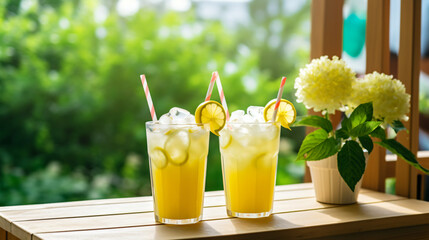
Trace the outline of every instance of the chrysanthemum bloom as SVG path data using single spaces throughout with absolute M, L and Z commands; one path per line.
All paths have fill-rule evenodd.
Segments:
M 353 86 L 353 93 L 349 103 L 349 107 L 354 108 L 363 103 L 369 102 L 373 101 L 373 111 L 375 119 L 383 120 L 387 124 L 391 123 L 395 120 L 408 120 L 407 114 L 410 108 L 410 95 L 406 93 L 405 86 L 399 80 L 395 79 L 390 75 L 381 74 L 377 72 L 373 72 L 372 74 L 368 74 L 362 79 L 357 80 Z
M 307 64 L 305 68 L 301 69 L 299 76 L 295 81 L 295 85 L 297 100 L 297 102 L 302 102 L 309 109 L 313 108 L 316 112 L 325 110 L 329 113 L 332 113 L 343 108 L 352 93 L 352 85 L 355 80 L 355 74 L 346 64 L 343 60 L 335 56 L 331 60 L 326 56 L 322 56 L 321 58 L 312 60 L 311 64 Z

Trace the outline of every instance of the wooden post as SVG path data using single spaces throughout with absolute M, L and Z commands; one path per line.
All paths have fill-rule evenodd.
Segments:
M 343 18 L 342 14 L 343 4 L 344 0 L 313 0 L 311 7 L 311 47 L 310 58 L 313 59 L 324 55 L 333 56 L 335 55 L 340 57 L 342 53 L 342 34 Z
M 7 238 L 6 231 L 1 228 L 0 229 L 0 240 L 6 240 Z
M 310 58 L 313 59 L 326 55 L 330 57 L 335 56 L 341 57 L 342 51 L 342 34 L 343 18 L 342 13 L 344 0 L 313 0 L 311 7 L 311 47 Z M 341 119 L 341 113 L 338 112 L 330 118 L 335 123 L 339 123 Z M 305 182 L 310 182 L 311 180 L 308 168 L 307 166 L 304 179 Z M 310 110 L 308 114 L 319 114 Z M 307 133 L 311 132 L 312 128 L 307 128 Z
M 390 0 L 378 0 L 376 1 L 368 1 L 367 10 L 366 42 L 366 72 L 371 73 L 375 71 L 387 74 L 390 74 L 390 60 L 389 37 L 389 22 Z M 374 190 L 384 192 L 385 190 L 386 168 L 386 162 L 385 158 L 386 154 L 386 150 L 378 145 L 374 145 L 374 148 L 369 157 L 363 180 L 363 187 Z
M 6 239 L 9 240 L 19 240 L 21 239 L 17 237 L 11 234 L 12 233 L 7 233 L 6 235 Z
M 419 111 L 418 105 L 419 97 L 419 79 L 420 57 L 420 39 L 421 17 L 421 0 L 401 0 L 401 7 L 400 42 L 398 62 L 398 78 L 404 83 L 406 90 L 411 96 L 411 108 L 408 121 L 404 123 L 409 132 L 408 134 L 404 131 L 398 134 L 398 139 L 401 143 L 412 151 L 416 156 L 418 151 Z M 396 161 L 396 194 L 402 196 L 413 198 L 421 198 L 420 189 L 417 189 L 418 183 L 418 175 L 417 171 L 402 160 Z M 420 186 L 424 184 L 421 181 Z
M 368 1 L 367 10 L 366 42 L 366 72 L 371 73 L 374 71 L 382 72 L 386 74 L 390 74 L 390 60 L 389 37 L 389 24 L 390 0 L 379 0 L 375 1 Z

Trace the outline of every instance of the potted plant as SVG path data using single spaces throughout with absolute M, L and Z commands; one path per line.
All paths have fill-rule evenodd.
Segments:
M 401 121 L 406 121 L 410 106 L 410 95 L 406 93 L 404 85 L 398 80 L 390 76 L 375 72 L 357 80 L 355 73 L 348 67 L 344 61 L 335 56 L 331 60 L 326 56 L 313 60 L 303 68 L 295 82 L 297 101 L 303 103 L 308 109 L 312 109 L 317 112 L 321 111 L 324 117 L 312 115 L 298 118 L 294 126 L 308 126 L 313 127 L 317 129 L 306 136 L 298 153 L 297 160 L 306 160 L 309 167 L 315 188 L 317 201 L 335 204 L 346 204 L 355 203 L 360 189 L 361 180 L 364 173 L 368 156 L 372 151 L 374 142 L 397 155 L 413 166 L 427 174 L 429 171 L 420 165 L 411 151 L 406 148 L 393 138 L 387 138 L 385 128 L 391 126 L 396 133 L 402 130 L 406 130 Z M 339 126 L 335 129 L 328 116 L 338 110 L 345 113 Z

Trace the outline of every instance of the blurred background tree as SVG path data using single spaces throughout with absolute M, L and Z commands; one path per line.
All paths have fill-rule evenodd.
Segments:
M 284 96 L 295 103 L 293 84 L 299 70 L 309 59 L 309 0 L 217 1 L 88 0 L 0 0 L 0 205 L 54 202 L 87 199 L 150 195 L 150 186 L 146 144 L 145 122 L 151 119 L 138 75 L 144 72 L 148 79 L 156 109 L 159 115 L 175 106 L 194 111 L 204 97 L 212 71 L 219 70 L 231 111 L 254 105 L 262 106 L 275 97 L 281 76 L 286 75 L 288 80 Z M 298 146 L 304 135 L 304 129 L 296 128 L 291 132 L 282 130 L 277 185 L 300 182 L 304 172 L 303 163 L 294 163 Z M 222 182 L 218 138 L 211 136 L 207 171 L 206 190 L 222 190 Z M 302 105 L 296 105 L 300 116 L 305 111 Z

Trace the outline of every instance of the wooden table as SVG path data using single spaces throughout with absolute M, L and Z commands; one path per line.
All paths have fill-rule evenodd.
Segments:
M 180 226 L 164 225 L 154 222 L 152 197 L 140 197 L 31 205 L 0 207 L 0 240 L 13 239 L 38 240 L 76 240 L 113 239 L 118 240 L 152 239 L 221 237 L 232 239 L 306 239 L 310 238 L 329 239 L 388 239 L 429 239 L 429 203 L 420 201 L 363 189 L 360 194 L 358 204 L 348 205 L 335 205 L 323 204 L 316 201 L 312 184 L 305 183 L 276 187 L 274 214 L 268 218 L 254 219 L 246 219 L 230 218 L 226 215 L 225 202 L 223 191 L 207 192 L 205 196 L 204 220 L 197 224 Z

